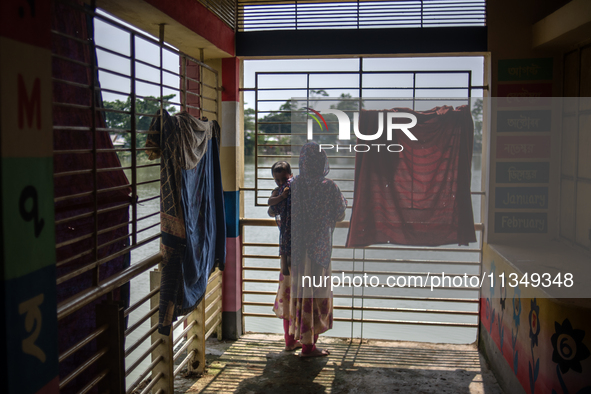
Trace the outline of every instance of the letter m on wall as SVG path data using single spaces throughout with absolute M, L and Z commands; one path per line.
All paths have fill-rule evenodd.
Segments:
M 36 127 L 39 131 L 41 128 L 41 95 L 40 80 L 39 78 L 35 78 L 31 92 L 29 94 L 22 74 L 18 74 L 17 90 L 18 116 L 18 128 L 23 130 L 25 117 L 26 115 L 27 124 L 28 128 L 32 128 L 35 120 Z

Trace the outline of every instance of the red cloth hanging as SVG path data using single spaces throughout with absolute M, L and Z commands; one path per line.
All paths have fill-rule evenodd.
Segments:
M 468 106 L 453 107 L 445 106 L 422 112 L 413 111 L 407 108 L 397 108 L 390 111 L 410 113 L 417 117 L 417 125 L 410 130 L 419 141 L 412 141 L 401 131 L 395 130 L 389 142 L 385 130 L 379 139 L 372 141 L 358 141 L 358 144 L 385 144 L 378 153 L 375 145 L 370 152 L 358 152 L 356 156 L 354 201 L 346 247 L 361 247 L 384 243 L 421 246 L 436 246 L 448 244 L 466 245 L 476 240 L 470 190 L 474 124 Z M 362 111 L 360 115 L 359 132 L 366 135 L 375 134 L 378 129 L 378 111 Z M 400 144 L 404 149 L 399 153 L 389 152 L 385 147 L 392 144 Z

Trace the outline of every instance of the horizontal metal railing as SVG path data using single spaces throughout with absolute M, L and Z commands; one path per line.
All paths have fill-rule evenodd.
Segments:
M 356 294 L 353 290 L 352 294 L 334 293 L 334 321 L 343 324 L 391 324 L 417 326 L 455 327 L 476 329 L 478 325 L 479 290 L 472 287 L 459 287 L 441 286 L 434 291 L 418 294 Z M 374 275 L 383 278 L 387 276 L 419 276 L 424 279 L 428 272 L 417 267 L 425 266 L 438 267 L 445 266 L 456 267 L 455 271 L 444 272 L 447 276 L 464 275 L 458 268 L 474 271 L 466 275 L 468 278 L 481 276 L 481 248 L 482 236 L 477 247 L 437 247 L 373 246 L 365 248 L 365 252 L 390 252 L 395 256 L 391 258 L 359 257 L 355 256 L 355 250 L 339 245 L 333 246 L 332 275 Z M 277 226 L 274 219 L 241 219 L 240 224 L 243 236 L 242 251 L 242 264 L 243 278 L 242 301 L 244 318 L 277 318 L 272 312 L 280 269 L 276 252 L 279 245 L 275 242 L 247 241 L 256 228 Z M 471 254 L 473 259 L 463 260 L 412 258 L 396 258 L 396 255 L 404 252 L 434 252 Z M 337 251 L 353 251 L 353 257 L 341 257 Z M 337 228 L 348 228 L 349 221 L 337 222 Z M 475 223 L 475 229 L 482 235 L 483 227 L 481 223 Z M 420 315 L 421 319 L 410 319 L 409 315 Z M 402 302 L 406 305 L 413 302 L 412 306 L 401 306 L 395 304 Z M 365 268 L 369 263 L 381 268 Z M 454 291 L 455 296 L 446 295 L 445 291 Z M 429 275 L 442 274 L 441 269 Z M 462 296 L 458 296 L 456 292 L 467 292 Z M 450 316 L 443 320 L 437 316 Z M 409 269 L 408 264 L 412 264 L 415 269 Z M 252 253 L 254 247 L 258 252 Z M 342 266 L 347 263 L 349 268 Z
M 237 0 L 198 0 L 203 5 L 219 18 L 225 23 L 234 31 L 236 27 L 236 6 Z
M 372 1 L 367 0 L 355 1 L 312 1 L 290 0 L 238 0 L 237 27 L 239 31 L 319 29 L 344 29 L 385 28 L 412 27 L 417 28 L 443 26 L 484 26 L 486 22 L 486 0 L 417 0 L 395 1 L 390 0 Z
M 60 329 L 75 330 L 78 316 L 97 321 L 97 327 L 76 330 L 75 342 L 60 350 L 60 389 L 84 393 L 98 389 L 102 392 L 151 392 L 168 393 L 173 391 L 160 387 L 163 383 L 173 385 L 174 375 L 161 372 L 165 360 L 172 369 L 173 360 L 159 355 L 167 345 L 171 353 L 173 342 L 157 334 L 159 286 L 139 288 L 131 283 L 145 283 L 145 278 L 162 262 L 157 243 L 161 239 L 157 188 L 160 181 L 159 162 L 142 162 L 139 157 L 143 151 L 150 152 L 158 148 L 141 146 L 140 139 L 151 133 L 146 126 L 156 118 L 158 108 L 175 112 L 183 109 L 195 116 L 217 120 L 219 112 L 219 80 L 217 71 L 202 61 L 182 53 L 165 43 L 163 25 L 157 39 L 96 10 L 94 1 L 88 6 L 69 0 L 58 0 L 52 12 L 79 25 L 56 25 L 52 26 L 54 72 L 53 81 L 54 92 L 68 92 L 60 96 L 54 95 L 54 112 L 83 114 L 80 120 L 71 116 L 54 117 L 54 132 L 87 137 L 85 145 L 68 144 L 52 152 L 58 160 L 64 157 L 77 165 L 64 166 L 54 174 L 54 181 L 66 185 L 70 177 L 85 177 L 90 182 L 85 189 L 61 188 L 54 200 L 56 206 L 68 208 L 55 222 L 56 226 L 69 227 L 57 244 L 58 289 L 77 289 L 68 293 L 69 298 L 59 300 L 57 313 Z M 214 318 L 210 325 L 221 323 L 221 298 L 216 295 L 205 300 L 217 306 L 208 311 Z M 125 137 L 128 146 L 99 146 L 99 138 Z M 117 31 L 119 41 L 107 41 L 94 30 L 97 23 L 108 27 L 110 35 Z M 116 185 L 101 185 L 99 180 L 112 174 L 128 179 Z M 121 270 L 104 276 L 115 258 L 124 259 Z M 103 226 L 103 220 L 115 213 L 128 218 Z M 198 346 L 188 340 L 186 347 L 195 347 L 191 354 L 204 353 L 204 343 Z M 194 329 L 198 324 L 188 315 L 175 326 L 187 322 Z M 113 160 L 101 169 L 99 158 L 108 156 Z M 117 203 L 109 200 L 114 192 L 120 194 Z M 84 209 L 69 209 L 68 205 L 81 204 Z M 63 73 L 69 67 L 76 67 L 77 73 Z M 103 97 L 118 97 L 115 101 L 103 101 Z M 140 53 L 153 49 L 149 58 Z M 106 56 L 115 61 L 100 63 Z M 133 304 L 126 307 L 128 296 Z M 59 332 L 60 340 L 68 334 Z M 123 107 L 113 106 L 118 100 Z M 164 64 L 172 59 L 173 66 Z M 166 99 L 171 91 L 174 97 Z

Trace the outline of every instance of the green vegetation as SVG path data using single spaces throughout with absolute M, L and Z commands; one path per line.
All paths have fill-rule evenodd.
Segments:
M 258 120 L 259 138 L 258 136 L 259 153 L 264 154 L 285 154 L 290 152 L 292 127 L 291 123 L 293 111 L 305 111 L 305 108 L 297 108 L 297 103 L 288 100 L 281 105 L 277 111 L 272 111 Z M 244 136 L 245 156 L 253 156 L 255 147 L 255 111 L 251 108 L 244 109 Z M 335 99 L 340 101 L 335 105 L 331 105 L 331 108 L 343 110 L 358 110 L 358 100 L 352 100 L 351 94 L 341 94 L 340 97 Z M 316 102 L 315 98 L 320 97 L 327 97 L 330 95 L 324 90 L 311 90 L 310 105 L 312 108 Z M 332 136 L 319 136 L 316 140 L 321 143 L 332 141 Z M 336 133 L 333 129 L 334 125 L 329 123 L 329 128 L 331 132 Z
M 473 152 L 482 152 L 482 137 L 483 117 L 482 119 L 483 111 L 483 99 L 478 99 L 473 102 L 472 110 L 471 111 L 474 122 L 474 135 Z
M 123 148 L 131 148 L 131 97 L 128 97 L 126 101 L 117 100 L 113 101 L 103 101 L 103 107 L 106 109 L 112 109 L 118 111 L 128 112 L 126 113 L 105 111 L 105 121 L 107 127 L 115 130 L 110 134 L 116 134 L 124 140 Z M 149 96 L 142 99 L 136 99 L 135 105 L 137 113 L 143 115 L 136 115 L 136 131 L 147 131 L 152 121 L 153 117 L 145 115 L 155 115 L 160 108 L 160 101 L 158 97 Z M 138 148 L 138 158 L 145 157 L 144 151 L 139 149 L 144 147 L 146 142 L 147 134 L 141 133 L 136 133 L 136 148 Z M 171 114 L 177 113 L 177 109 L 173 106 L 165 107 L 165 109 Z M 175 94 L 163 96 L 165 104 L 176 96 Z M 129 152 L 119 152 L 120 157 L 129 155 Z M 123 156 L 121 153 L 127 153 Z

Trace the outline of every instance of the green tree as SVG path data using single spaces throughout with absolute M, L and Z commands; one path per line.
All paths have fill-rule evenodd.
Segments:
M 478 99 L 473 102 L 471 113 L 474 121 L 474 135 L 473 152 L 482 152 L 482 148 L 483 116 L 483 99 Z
M 125 140 L 124 147 L 131 148 L 131 114 L 118 112 L 105 111 L 105 118 L 106 126 L 111 129 L 122 130 L 117 132 Z M 160 102 L 158 98 L 151 96 L 136 100 L 136 113 L 151 115 L 155 115 L 160 108 Z M 117 100 L 113 101 L 103 101 L 103 108 L 129 112 L 131 111 L 131 97 L 128 97 L 126 101 Z M 145 115 L 136 115 L 136 131 L 147 131 L 153 118 Z M 165 109 L 171 114 L 177 113 L 177 109 L 173 106 L 166 107 L 167 102 L 172 100 L 177 95 L 171 94 L 163 97 L 165 104 Z M 147 134 L 141 133 L 136 133 L 136 147 L 140 148 L 144 146 L 147 138 Z M 138 151 L 138 154 L 143 154 L 143 152 Z
M 252 156 L 254 153 L 255 140 L 254 142 L 255 134 L 255 124 L 254 120 L 255 110 L 252 108 L 245 108 L 244 111 L 244 152 L 245 156 Z
M 291 133 L 291 110 L 297 110 L 297 104 L 292 103 L 290 99 L 279 107 L 278 111 L 272 111 L 258 121 L 258 128 L 260 132 L 268 134 L 283 133 Z
M 339 102 L 335 105 L 334 104 L 329 107 L 332 109 L 337 109 L 343 111 L 360 111 L 359 105 L 360 107 L 360 99 L 353 99 L 350 93 L 343 93 L 338 98 Z M 365 105 L 361 99 L 361 109 Z M 350 118 L 353 115 L 349 114 Z

